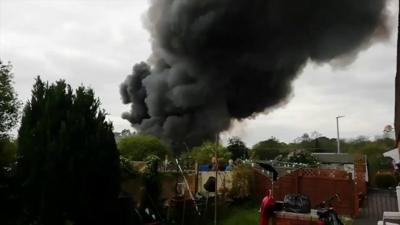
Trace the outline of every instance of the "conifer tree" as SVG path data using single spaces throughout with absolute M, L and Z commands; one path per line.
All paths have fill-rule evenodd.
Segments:
M 38 77 L 32 91 L 32 98 L 25 106 L 18 138 L 19 148 L 19 160 L 18 173 L 21 184 L 21 195 L 25 211 L 40 224 L 47 225 L 64 225 L 67 219 L 77 225 L 82 224 L 114 224 L 117 197 L 119 193 L 119 157 L 112 130 L 112 124 L 105 121 L 105 112 L 99 108 L 101 103 L 95 98 L 93 90 L 80 86 L 75 92 L 62 80 L 52 84 L 45 83 Z

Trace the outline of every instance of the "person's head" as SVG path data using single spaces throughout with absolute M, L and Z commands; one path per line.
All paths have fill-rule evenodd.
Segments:
M 234 161 L 231 159 L 228 161 L 229 165 L 233 166 Z

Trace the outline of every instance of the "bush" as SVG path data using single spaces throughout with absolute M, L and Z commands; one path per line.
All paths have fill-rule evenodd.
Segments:
M 377 187 L 382 188 L 387 188 L 396 186 L 397 182 L 396 183 L 396 178 L 392 172 L 378 172 L 375 176 L 375 183 Z
M 248 197 L 251 195 L 251 191 L 254 183 L 254 175 L 253 170 L 249 165 L 241 164 L 234 167 L 232 175 L 232 188 L 230 192 L 230 196 L 234 199 L 243 199 Z
M 133 165 L 132 161 L 122 156 L 120 156 L 120 160 L 121 174 L 123 178 L 131 178 L 138 177 L 139 175 L 139 171 L 133 167 Z

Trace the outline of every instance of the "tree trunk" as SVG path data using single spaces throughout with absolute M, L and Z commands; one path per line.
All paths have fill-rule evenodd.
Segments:
M 398 19 L 399 23 L 398 26 L 398 36 L 397 55 L 397 68 L 395 86 L 395 123 L 396 141 L 398 147 L 400 143 L 400 73 L 399 75 L 400 71 L 400 2 L 399 4 L 399 14 Z M 399 149 L 400 151 L 400 146 Z

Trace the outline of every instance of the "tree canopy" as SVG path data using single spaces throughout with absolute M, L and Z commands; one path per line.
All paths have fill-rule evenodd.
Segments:
M 32 96 L 24 108 L 18 139 L 18 176 L 22 185 L 21 194 L 23 202 L 24 210 L 34 221 L 25 222 L 47 225 L 64 225 L 66 220 L 70 220 L 75 224 L 114 224 L 117 197 L 119 193 L 119 156 L 114 138 L 112 124 L 105 121 L 105 112 L 99 108 L 101 103 L 95 98 L 93 90 L 80 86 L 75 92 L 62 80 L 52 84 L 45 83 L 38 77 L 32 91 Z
M 122 156 L 134 161 L 142 161 L 147 157 L 151 155 L 155 155 L 162 159 L 167 155 L 171 154 L 170 153 L 166 145 L 161 142 L 159 138 L 152 136 L 139 134 L 141 135 L 135 135 L 126 137 L 119 140 L 118 144 L 118 148 Z
M 248 158 L 248 152 L 249 150 L 243 141 L 238 137 L 233 137 L 228 140 L 228 144 L 227 148 L 231 154 L 231 156 L 233 160 L 240 159 L 244 159 Z
M 282 161 L 286 161 L 292 163 L 297 163 L 311 165 L 311 166 L 316 165 L 319 163 L 317 159 L 313 156 L 312 155 L 309 151 L 303 150 L 300 149 L 300 150 L 293 151 L 289 153 L 286 157 L 287 158 L 282 159 Z
M 267 140 L 263 141 L 262 141 L 254 145 L 251 151 L 251 156 L 253 159 L 266 160 L 266 159 L 271 160 L 278 156 L 282 154 L 286 154 L 285 148 L 287 147 L 287 143 L 281 142 L 277 139 L 274 137 L 272 137 Z
M 228 149 L 219 144 L 212 142 L 206 142 L 201 145 L 202 146 L 195 147 L 192 149 L 190 153 L 191 157 L 199 163 L 202 164 L 210 163 L 216 152 L 218 157 L 219 162 L 226 162 L 231 158 L 231 154 L 228 150 Z

